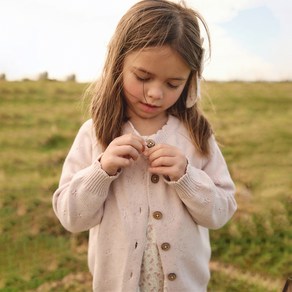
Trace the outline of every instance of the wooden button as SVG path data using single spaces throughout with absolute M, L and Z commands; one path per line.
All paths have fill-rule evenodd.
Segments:
M 155 174 L 154 173 L 151 177 L 152 184 L 153 183 L 158 183 L 159 181 L 159 175 Z
M 161 212 L 160 211 L 156 211 L 154 212 L 153 213 L 153 218 L 157 220 L 163 219 L 162 218 L 163 216 Z
M 146 142 L 146 146 L 149 148 L 153 148 L 151 147 L 155 146 L 155 141 L 151 139 L 147 139 Z
M 168 273 L 168 278 L 170 281 L 174 281 L 176 278 L 177 277 L 175 273 L 170 273 L 169 275 Z
M 166 242 L 161 245 L 161 249 L 164 251 L 168 251 L 170 248 L 170 244 Z

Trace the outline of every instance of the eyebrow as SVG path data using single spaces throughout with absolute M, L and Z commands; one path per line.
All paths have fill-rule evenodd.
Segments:
M 156 75 L 142 68 L 138 67 L 134 67 L 136 66 L 132 67 L 136 70 L 149 75 Z M 187 78 L 179 77 L 174 77 L 172 78 L 167 78 L 170 80 L 183 81 L 187 80 Z

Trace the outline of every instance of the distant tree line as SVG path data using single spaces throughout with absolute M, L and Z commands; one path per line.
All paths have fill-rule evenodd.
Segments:
M 49 75 L 47 71 L 40 73 L 37 78 L 38 81 L 56 81 L 58 80 L 49 78 Z M 76 82 L 76 75 L 74 74 L 69 74 L 65 79 L 65 81 L 74 82 Z M 5 81 L 6 79 L 6 74 L 2 73 L 0 73 L 0 81 Z M 23 78 L 22 81 L 30 81 L 30 79 L 28 78 Z

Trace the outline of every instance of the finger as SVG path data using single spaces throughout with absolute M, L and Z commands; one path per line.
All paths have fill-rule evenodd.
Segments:
M 162 175 L 166 177 L 174 177 L 173 173 L 175 172 L 171 169 L 173 168 L 163 167 L 159 167 L 151 168 L 151 167 L 148 169 L 150 173 L 154 173 L 160 175 Z
M 176 152 L 172 149 L 167 147 L 163 147 L 155 149 L 148 153 L 148 158 L 150 163 L 154 161 L 159 158 L 164 157 L 171 158 L 176 156 Z
M 154 173 L 165 176 L 165 177 L 170 179 L 171 180 L 175 180 L 175 181 L 182 177 L 185 173 L 185 171 L 179 168 L 178 168 L 174 165 L 175 166 L 168 167 L 164 166 L 156 167 L 149 167 L 149 172 Z
M 130 159 L 122 157 L 116 157 L 115 160 L 114 165 L 115 163 L 115 168 L 118 169 L 120 169 L 130 166 L 133 160 L 130 157 Z
M 129 159 L 137 160 L 140 154 L 133 146 L 129 145 L 122 145 L 124 146 L 119 146 L 115 148 L 113 155 L 115 156 L 122 157 Z
M 140 153 L 142 153 L 144 150 L 146 142 L 140 137 L 136 135 L 132 134 L 126 134 L 115 139 L 114 142 L 115 140 L 114 144 L 118 146 L 128 145 L 133 147 L 134 148 Z
M 128 159 L 123 157 L 115 156 L 111 155 L 106 157 L 106 156 L 103 155 L 101 161 L 100 160 L 101 166 L 101 168 L 110 175 L 115 175 L 119 169 L 129 166 L 131 163 L 132 159 Z
M 175 159 L 172 157 L 166 156 L 162 156 L 164 157 L 157 157 L 156 159 L 149 161 L 151 167 L 160 167 L 158 166 L 168 167 L 173 166 L 175 163 Z

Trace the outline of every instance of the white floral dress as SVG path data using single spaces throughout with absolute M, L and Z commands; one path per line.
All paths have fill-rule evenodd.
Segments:
M 154 229 L 151 223 L 151 219 L 149 217 L 149 221 L 147 229 L 147 240 L 146 247 L 144 253 L 142 262 L 140 279 L 139 286 L 139 292 L 161 292 L 165 291 L 163 285 L 164 287 L 164 277 L 163 270 L 160 257 L 159 252 L 156 241 L 156 237 Z

